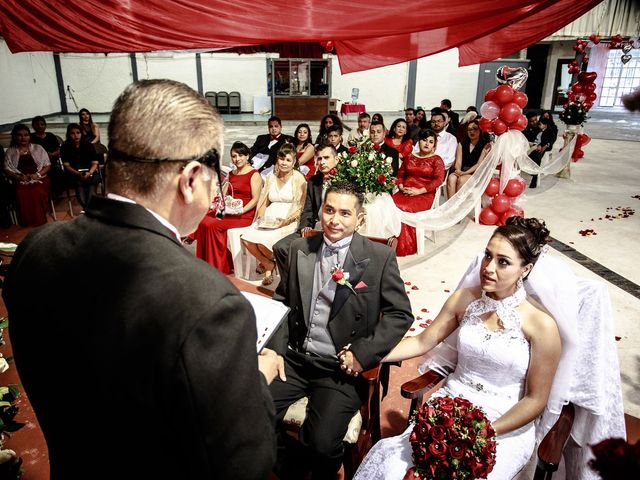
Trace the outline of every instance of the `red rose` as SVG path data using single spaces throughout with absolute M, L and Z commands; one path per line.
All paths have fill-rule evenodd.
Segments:
M 443 427 L 448 428 L 454 425 L 455 421 L 453 417 L 450 413 L 444 412 L 441 415 L 438 423 Z
M 431 429 L 430 434 L 433 439 L 437 441 L 441 441 L 444 440 L 445 434 L 445 429 L 441 426 L 435 426 Z
M 441 411 L 449 413 L 453 412 L 454 408 L 454 400 L 450 397 L 442 397 L 438 399 L 439 406 Z
M 379 144 L 373 143 L 373 149 L 377 151 L 379 151 L 381 148 L 381 144 Z
M 351 146 L 348 148 L 348 152 L 352 154 L 355 154 L 357 151 L 357 147 L 353 146 Z
M 344 272 L 340 269 L 336 269 L 332 274 L 332 279 L 336 282 L 338 282 L 344 278 Z
M 380 184 L 382 184 L 386 183 L 387 179 L 388 178 L 384 175 L 382 174 L 380 175 L 379 175 L 377 179 Z
M 460 459 L 464 456 L 466 449 L 466 448 L 463 442 L 458 441 L 451 444 L 449 450 L 451 457 L 455 459 Z
M 429 452 L 435 457 L 439 459 L 445 459 L 447 451 L 447 447 L 445 443 L 438 441 L 433 441 L 429 446 Z

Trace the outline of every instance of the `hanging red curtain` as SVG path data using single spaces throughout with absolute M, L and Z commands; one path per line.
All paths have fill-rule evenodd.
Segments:
M 430 0 L 418 2 L 398 2 L 390 0 L 316 0 L 291 7 L 280 2 L 258 2 L 246 0 L 183 0 L 176 2 L 161 0 L 84 0 L 80 3 L 60 0 L 1 0 L 0 5 L 0 31 L 11 51 L 100 52 L 137 52 L 163 50 L 212 50 L 286 43 L 334 41 L 343 74 L 405 61 L 455 47 L 460 48 L 460 64 L 465 65 L 492 60 L 525 47 L 551 34 L 598 4 L 603 0 Z

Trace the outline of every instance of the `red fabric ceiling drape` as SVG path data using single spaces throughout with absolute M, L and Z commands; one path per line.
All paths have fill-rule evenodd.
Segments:
M 78 3 L 59 0 L 1 0 L 0 5 L 0 31 L 12 52 L 30 51 L 83 52 L 133 52 L 163 50 L 210 50 L 278 43 L 334 41 L 343 74 L 405 61 L 455 47 L 460 48 L 460 65 L 485 62 L 525 47 L 556 31 L 603 0 L 428 0 L 417 2 L 400 2 L 388 0 L 304 0 L 291 7 L 281 2 L 258 2 L 246 0 L 84 0 Z

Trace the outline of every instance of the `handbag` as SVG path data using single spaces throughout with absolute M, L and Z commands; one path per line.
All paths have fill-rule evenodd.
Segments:
M 231 195 L 226 195 L 224 200 L 225 202 L 225 210 L 227 214 L 232 215 L 241 215 L 243 212 L 243 203 L 242 199 L 237 199 L 233 197 L 233 185 L 229 182 L 228 184 L 231 190 Z

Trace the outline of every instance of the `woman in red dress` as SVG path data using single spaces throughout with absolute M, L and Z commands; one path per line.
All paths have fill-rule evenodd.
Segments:
M 220 219 L 216 217 L 216 211 L 210 210 L 200 223 L 197 229 L 190 238 L 197 241 L 196 255 L 218 269 L 221 273 L 228 274 L 232 273 L 232 261 L 230 253 L 227 248 L 227 229 L 250 226 L 254 217 L 256 205 L 262 188 L 262 179 L 259 173 L 249 163 L 250 150 L 243 142 L 235 142 L 231 148 L 231 160 L 235 167 L 229 174 L 223 190 L 224 196 L 231 195 L 236 199 L 242 199 L 242 212 L 237 214 L 227 211 L 224 218 Z
M 30 129 L 24 124 L 17 124 L 13 127 L 11 144 L 6 153 L 5 166 L 5 173 L 13 180 L 15 187 L 16 202 L 18 222 L 22 227 L 37 226 L 47 223 L 47 218 L 50 183 L 47 174 L 50 169 L 50 160 L 44 148 L 39 145 L 30 142 Z
M 413 142 L 410 137 L 406 121 L 403 119 L 396 119 L 392 124 L 385 139 L 385 143 L 390 147 L 398 151 L 400 161 L 402 162 L 410 156 L 413 149 Z
M 415 154 L 410 154 L 399 170 L 397 178 L 399 191 L 392 196 L 397 208 L 407 212 L 417 212 L 430 209 L 434 201 L 435 193 L 444 180 L 445 174 L 445 168 L 442 158 L 435 154 L 437 143 L 437 134 L 431 130 L 421 130 L 418 143 L 419 151 Z M 402 223 L 401 232 L 398 239 L 397 256 L 407 256 L 417 252 L 417 245 L 415 228 Z
M 311 142 L 311 134 L 309 124 L 303 123 L 298 125 L 295 131 L 294 136 L 296 144 L 296 153 L 301 173 L 304 175 L 306 180 L 310 180 L 316 172 L 315 157 L 315 150 L 314 146 Z

